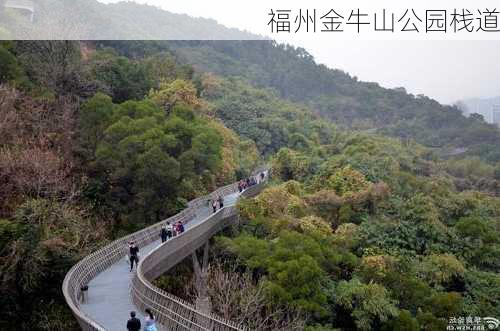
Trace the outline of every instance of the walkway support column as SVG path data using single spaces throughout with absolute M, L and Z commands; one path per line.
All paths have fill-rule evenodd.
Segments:
M 209 267 L 208 263 L 209 255 L 209 242 L 207 241 L 204 246 L 203 251 L 203 259 L 200 264 L 196 251 L 192 253 L 193 266 L 194 270 L 195 283 L 195 287 L 197 294 L 196 305 L 196 309 L 204 314 L 209 315 L 212 311 L 212 306 L 210 298 L 208 294 L 208 271 Z

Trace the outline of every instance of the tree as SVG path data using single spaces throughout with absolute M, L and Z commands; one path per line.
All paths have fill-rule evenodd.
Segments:
M 350 167 L 345 167 L 340 170 L 330 177 L 327 181 L 327 186 L 332 189 L 340 196 L 348 196 L 352 195 L 357 192 L 368 189 L 369 184 L 363 175 Z
M 81 108 L 79 114 L 79 135 L 81 148 L 81 152 L 87 161 L 92 161 L 95 156 L 94 154 L 98 145 L 104 137 L 104 131 L 109 126 L 115 105 L 113 103 L 111 97 L 101 93 L 98 93 L 88 100 Z
M 52 41 L 22 41 L 15 44 L 15 51 L 27 74 L 31 81 L 33 89 L 38 90 L 38 93 L 44 93 L 44 89 L 58 97 L 70 95 L 73 96 L 88 97 L 95 93 L 98 84 L 89 77 L 82 66 L 80 48 L 78 42 L 74 41 L 66 41 L 54 40 Z
M 228 239 L 223 240 L 223 246 L 230 252 L 240 257 L 245 265 L 252 269 L 256 275 L 266 276 L 261 279 L 264 283 L 266 293 L 275 304 L 285 304 L 310 314 L 315 318 L 324 317 L 327 313 L 325 306 L 327 299 L 325 292 L 327 273 L 333 273 L 337 265 L 342 263 L 344 257 L 334 251 L 334 248 L 328 245 L 322 245 L 307 235 L 291 231 L 282 231 L 276 239 L 272 241 L 258 239 L 252 236 L 242 235 L 232 240 Z
M 396 318 L 391 320 L 383 325 L 382 330 L 385 331 L 419 331 L 420 327 L 417 319 L 414 318 L 409 311 L 405 310 L 401 310 L 399 314 Z
M 148 94 L 154 83 L 151 70 L 147 63 L 139 61 L 135 61 L 125 57 L 118 56 L 112 51 L 107 50 L 96 52 L 91 60 L 92 73 L 94 77 L 104 85 L 111 95 L 114 102 L 120 103 L 129 100 L 139 100 Z
M 219 132 L 210 125 L 207 119 L 198 118 L 188 106 L 176 106 L 169 116 L 150 100 L 138 101 L 129 101 L 118 105 L 111 102 L 110 98 L 100 94 L 89 100 L 83 107 L 81 117 L 82 125 L 80 137 L 90 158 L 91 179 L 87 188 L 88 196 L 98 201 L 99 205 L 107 206 L 134 228 L 140 224 L 157 221 L 183 208 L 186 200 L 194 197 L 213 185 L 215 175 L 222 166 L 222 148 L 223 140 Z
M 393 317 L 398 315 L 399 312 L 396 306 L 396 302 L 389 297 L 389 292 L 382 286 L 375 283 L 365 284 L 357 279 L 353 279 L 349 281 L 340 281 L 335 290 L 335 303 L 351 312 L 351 316 L 354 320 L 357 327 L 362 330 L 369 330 L 379 323 L 383 323 Z
M 295 151 L 288 149 L 284 148 L 279 151 L 273 161 L 272 171 L 275 176 L 277 176 L 284 181 L 295 180 L 302 180 L 306 177 L 308 172 L 310 168 L 310 159 L 305 155 Z
M 202 107 L 202 101 L 198 97 L 197 91 L 194 85 L 188 81 L 180 79 L 177 79 L 169 83 L 165 82 L 161 83 L 158 90 L 152 90 L 149 94 L 149 96 L 154 102 L 167 111 L 169 111 L 179 104 L 182 104 L 191 108 L 196 109 Z
M 0 266 L 0 303 L 3 307 L 2 316 L 8 318 L 0 320 L 0 326 L 5 326 L 4 321 L 8 321 L 7 330 L 13 323 L 23 329 L 42 329 L 45 322 L 54 329 L 58 325 L 65 324 L 63 330 L 70 330 L 75 328 L 73 321 L 69 316 L 69 312 L 63 309 L 66 304 L 60 295 L 58 287 L 48 286 L 46 284 L 60 284 L 70 266 L 78 261 L 83 256 L 96 249 L 99 243 L 108 234 L 104 222 L 97 222 L 88 216 L 85 211 L 72 204 L 46 199 L 31 199 L 20 205 L 13 219 L 6 224 L 4 221 L 0 222 L 0 231 L 3 246 L 0 252 L 0 258 L 2 262 Z M 53 320 L 47 322 L 40 318 L 48 299 L 52 309 L 61 311 L 59 315 L 55 315 Z M 26 316 L 18 316 L 19 309 L 30 313 Z
M 459 315 L 463 308 L 463 301 L 462 297 L 459 293 L 455 292 L 446 292 L 444 293 L 436 293 L 430 298 L 429 303 L 425 308 L 426 311 L 431 313 L 439 318 L 443 318 L 448 319 L 451 317 Z
M 22 77 L 22 69 L 19 64 L 16 58 L 9 50 L 11 47 L 4 42 L 0 44 L 0 83 L 5 83 L 13 81 L 18 80 Z
M 132 189 L 135 194 L 135 198 L 138 206 L 147 219 L 154 220 L 159 220 L 167 216 L 175 206 L 171 206 L 166 199 L 175 195 L 175 188 L 180 178 L 180 163 L 163 151 L 159 147 L 155 146 L 140 155 L 137 159 L 137 164 L 136 175 L 134 179 L 134 184 Z
M 463 264 L 454 256 L 450 254 L 445 254 L 439 255 L 433 254 L 425 257 L 419 266 L 419 270 L 418 272 L 420 276 L 433 286 L 440 288 L 443 286 L 445 287 L 450 284 L 453 280 L 462 278 L 464 275 L 466 270 Z

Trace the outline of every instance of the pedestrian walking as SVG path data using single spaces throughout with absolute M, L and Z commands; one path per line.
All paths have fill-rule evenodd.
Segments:
M 146 314 L 145 319 L 145 323 L 143 331 L 158 331 L 156 326 L 155 319 L 150 309 L 146 309 L 145 312 Z
M 219 207 L 222 209 L 224 206 L 224 198 L 221 196 L 220 195 L 218 199 Z
M 173 237 L 176 237 L 178 235 L 177 228 L 177 224 L 175 223 L 172 225 L 172 229 Z
M 167 240 L 171 239 L 173 235 L 173 228 L 171 224 L 169 223 L 171 222 L 167 222 L 166 228 L 167 236 Z
M 166 225 L 161 228 L 160 235 L 162 243 L 166 242 L 168 237 L 167 232 L 167 230 Z
M 185 230 L 184 225 L 182 221 L 179 221 L 179 226 L 178 224 L 179 231 L 180 233 L 184 233 Z
M 212 202 L 213 213 L 216 213 L 217 211 L 217 200 L 215 199 L 213 199 Z
M 130 267 L 130 271 L 134 270 L 133 269 L 134 263 L 135 261 L 136 268 L 139 261 L 139 249 L 135 244 L 135 242 L 130 242 L 129 247 L 129 253 Z
M 136 317 L 136 312 L 131 310 L 130 315 L 131 318 L 130 318 L 127 323 L 127 330 L 130 331 L 140 331 L 141 327 L 141 323 L 139 319 L 137 318 Z

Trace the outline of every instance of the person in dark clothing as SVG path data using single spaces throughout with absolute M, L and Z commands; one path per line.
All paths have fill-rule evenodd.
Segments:
M 161 229 L 160 235 L 162 242 L 162 243 L 166 242 L 168 237 L 167 230 L 166 226 L 163 226 Z
M 134 263 L 135 261 L 136 266 L 136 268 L 139 261 L 138 252 L 139 254 L 139 249 L 135 244 L 134 242 L 130 242 L 129 248 L 130 270 L 131 272 L 133 269 Z
M 173 226 L 169 223 L 171 222 L 167 222 L 166 229 L 167 236 L 167 240 L 171 239 L 173 235 Z
M 261 182 L 265 180 L 265 174 L 263 171 L 260 175 L 261 179 Z
M 239 193 L 242 193 L 243 189 L 243 185 L 241 180 L 238 184 L 238 187 Z
M 222 208 L 224 207 L 224 198 L 221 196 L 220 195 L 218 199 L 219 207 Z
M 218 212 L 217 211 L 217 202 L 214 198 L 212 201 L 213 214 L 214 213 Z
M 179 226 L 178 224 L 179 232 L 182 233 L 185 231 L 184 225 L 182 221 L 179 221 Z
M 127 325 L 127 330 L 130 331 L 140 331 L 141 327 L 141 323 L 140 320 L 135 317 L 136 315 L 135 311 L 131 311 L 130 314 L 131 318 L 128 320 Z

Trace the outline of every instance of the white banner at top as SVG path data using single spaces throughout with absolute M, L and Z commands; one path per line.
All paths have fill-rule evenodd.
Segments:
M 271 1 L 199 0 L 142 0 L 125 2 L 88 0 L 0 0 L 0 39 L 128 40 L 247 40 L 274 39 L 285 42 L 297 40 L 320 40 L 325 42 L 339 40 L 500 40 L 500 1 L 482 0 L 401 1 L 387 0 L 372 1 L 278 0 Z

